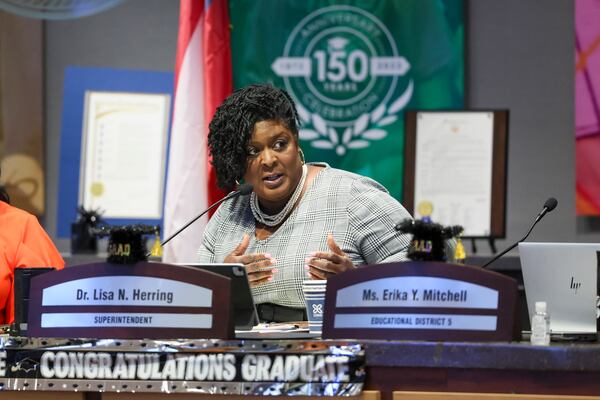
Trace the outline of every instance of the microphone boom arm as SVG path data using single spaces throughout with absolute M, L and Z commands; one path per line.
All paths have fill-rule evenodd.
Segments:
M 482 266 L 482 268 L 485 268 L 507 253 L 511 250 L 515 248 L 519 243 L 524 241 L 530 234 L 535 226 L 545 215 L 549 211 L 550 211 L 556 207 L 556 204 L 550 205 L 548 200 L 542 210 L 536 217 L 533 223 L 526 234 L 518 241 L 514 243 L 509 247 L 504 250 L 491 259 Z M 555 202 L 557 201 L 553 199 Z
M 224 201 L 230 198 L 234 197 L 239 193 L 235 192 L 234 193 L 234 194 L 227 196 L 224 197 L 218 201 L 213 204 L 201 213 L 195 217 L 183 226 L 173 234 L 171 235 L 161 243 L 161 246 L 163 246 L 185 229 L 215 207 L 219 205 Z
M 238 190 L 230 193 L 210 206 L 201 213 L 188 222 L 182 227 L 163 241 L 161 242 L 161 246 L 163 246 L 179 234 L 197 220 L 218 205 L 225 201 L 238 196 L 243 195 L 247 195 L 251 193 L 253 189 L 252 185 L 248 183 L 245 183 L 239 186 Z M 147 256 L 151 255 L 148 252 Z

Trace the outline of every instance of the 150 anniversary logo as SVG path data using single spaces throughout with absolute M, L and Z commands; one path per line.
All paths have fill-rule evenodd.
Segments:
M 462 0 L 383 0 L 367 2 L 360 0 L 290 0 L 282 1 L 260 0 L 228 0 L 231 24 L 231 47 L 234 88 L 240 88 L 250 84 L 269 82 L 288 91 L 296 103 L 301 124 L 299 135 L 307 162 L 326 162 L 332 166 L 373 178 L 387 188 L 393 197 L 402 201 L 402 180 L 404 165 L 404 112 L 408 109 L 456 109 L 464 106 L 464 5 Z
M 334 151 L 338 156 L 343 156 L 350 149 L 360 149 L 368 147 L 372 141 L 382 140 L 389 134 L 385 127 L 397 121 L 400 112 L 412 98 L 414 82 L 406 76 L 411 67 L 407 59 L 400 54 L 393 36 L 384 24 L 372 14 L 362 9 L 347 5 L 338 5 L 318 9 L 304 17 L 295 27 L 287 39 L 283 54 L 275 59 L 271 66 L 274 73 L 283 79 L 285 86 L 296 102 L 302 125 L 299 137 L 315 148 Z

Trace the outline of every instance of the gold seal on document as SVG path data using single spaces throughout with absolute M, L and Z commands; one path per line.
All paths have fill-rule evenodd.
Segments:
M 91 194 L 95 197 L 101 197 L 104 191 L 104 187 L 103 183 L 99 182 L 93 182 L 91 185 L 90 190 Z
M 433 209 L 433 204 L 429 201 L 422 201 L 417 205 L 417 210 L 420 215 L 424 217 L 428 217 L 431 216 Z

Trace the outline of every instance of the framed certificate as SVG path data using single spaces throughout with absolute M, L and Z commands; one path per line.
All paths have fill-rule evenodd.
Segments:
M 79 218 L 77 211 L 79 206 L 89 209 L 100 209 L 104 221 L 115 226 L 139 223 L 162 226 L 162 210 L 168 133 L 174 78 L 172 72 L 80 67 L 66 67 L 65 74 L 61 129 L 59 186 L 56 228 L 56 236 L 67 239 L 71 234 L 71 224 Z
M 506 168 L 508 111 L 503 110 L 461 111 L 406 111 L 405 116 L 405 167 L 403 204 L 417 219 L 428 217 L 433 221 L 445 225 L 461 225 L 464 229 L 464 237 L 501 238 L 505 236 Z
M 170 94 L 133 93 L 86 91 L 85 96 L 84 119 L 81 153 L 79 204 L 86 209 L 101 209 L 105 218 L 160 219 L 162 215 L 164 179 L 170 100 Z

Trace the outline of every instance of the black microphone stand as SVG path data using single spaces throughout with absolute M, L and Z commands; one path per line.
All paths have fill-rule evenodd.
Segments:
M 200 218 L 211 210 L 225 201 L 240 195 L 246 195 L 252 193 L 252 186 L 249 184 L 243 184 L 238 190 L 231 193 L 214 203 L 175 232 L 166 239 L 159 245 L 163 246 L 175 237 Z M 150 252 L 146 253 L 146 257 L 150 257 Z
M 197 220 L 200 218 L 212 209 L 226 200 L 227 200 L 238 195 L 240 192 L 236 192 L 224 197 L 213 204 L 191 220 L 170 236 L 162 242 L 161 241 L 161 246 L 163 246 L 184 230 Z
M 507 253 L 514 248 L 521 242 L 525 241 L 532 231 L 535 226 L 543 217 L 550 209 L 546 205 L 542 210 L 537 216 L 526 234 L 518 241 L 514 243 L 509 247 L 504 250 L 498 254 L 482 266 L 482 268 L 485 268 L 498 259 Z

